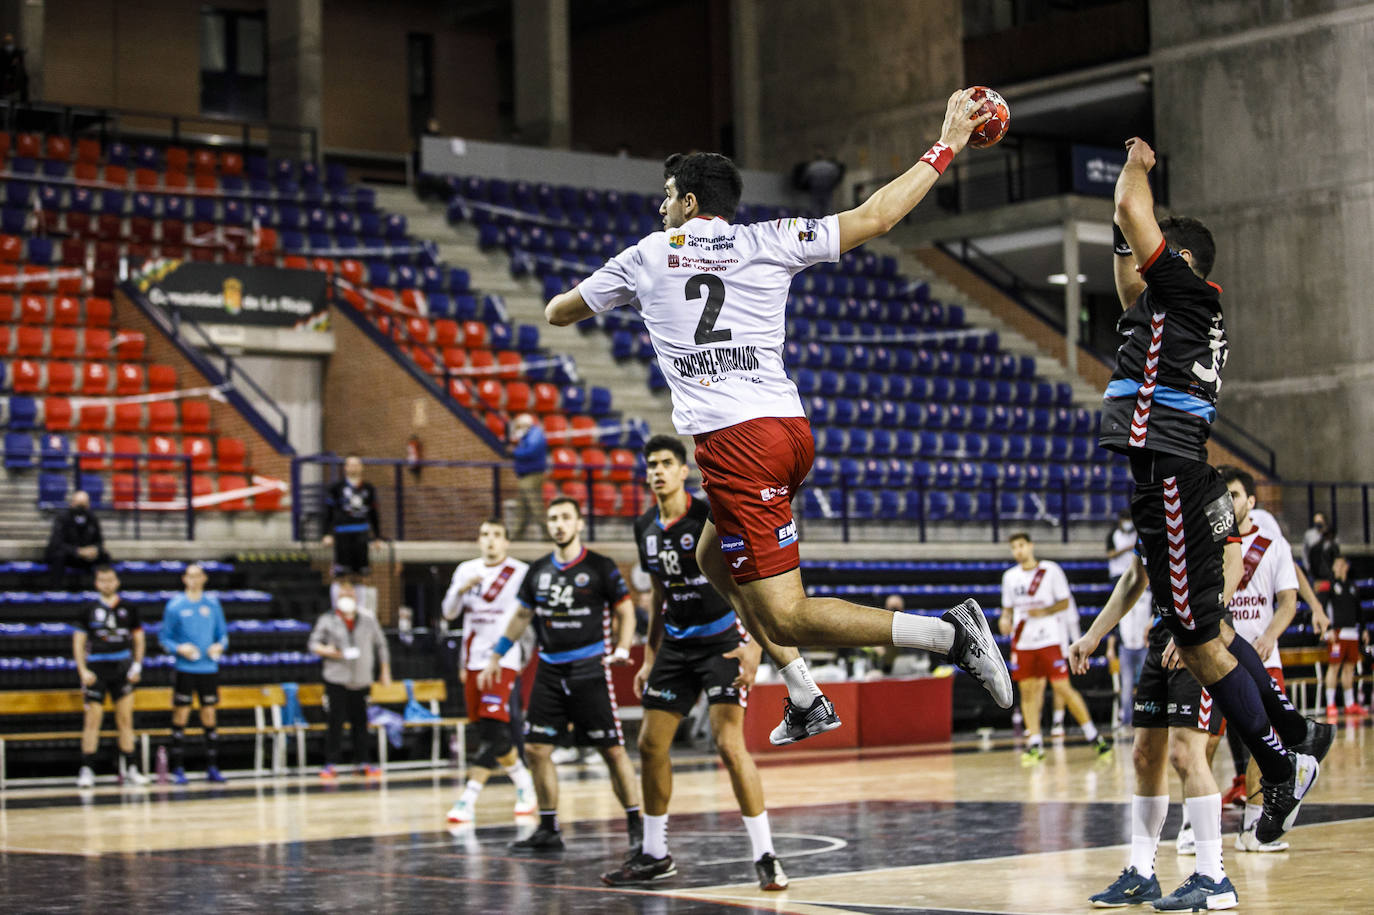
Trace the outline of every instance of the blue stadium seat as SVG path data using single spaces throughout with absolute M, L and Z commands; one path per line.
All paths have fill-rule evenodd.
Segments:
M 594 416 L 601 417 L 610 413 L 612 404 L 612 392 L 606 387 L 593 386 L 590 391 L 587 412 Z
M 849 497 L 849 517 L 854 520 L 871 520 L 877 511 L 877 499 L 873 490 L 868 489 L 850 490 Z
M 833 397 L 839 394 L 841 386 L 841 378 L 839 373 L 828 369 L 820 372 L 819 377 L 818 392 L 825 396 Z
M 41 506 L 60 506 L 67 498 L 68 479 L 65 473 L 44 472 L 39 474 L 38 487 L 38 501 Z
M 841 397 L 832 399 L 833 407 L 830 421 L 835 425 L 844 426 L 850 426 L 854 424 L 855 408 L 855 402 L 848 398 Z
M 1026 455 L 1026 460 L 1041 462 L 1049 460 L 1051 451 L 1051 440 L 1049 436 L 1033 434 L 1026 437 L 1028 445 Z
M 78 484 L 80 489 L 87 493 L 93 506 L 103 506 L 104 480 L 100 473 L 81 473 Z
M 35 429 L 37 425 L 37 399 L 29 397 L 14 396 L 9 399 L 9 429 L 16 432 Z
M 818 455 L 813 462 L 810 478 L 810 483 L 815 486 L 830 486 L 835 482 L 837 471 L 837 466 L 835 461 L 823 455 Z
M 853 455 L 865 456 L 872 451 L 872 438 L 869 430 L 855 428 L 849 430 L 846 446 L 846 453 Z
M 805 403 L 806 412 L 812 426 L 824 426 L 832 423 L 834 407 L 834 400 L 817 396 L 811 396 Z M 799 375 L 806 373 L 809 370 L 802 370 Z M 811 373 L 813 380 L 815 373 Z
M 858 486 L 867 485 L 863 478 L 864 469 L 863 464 L 859 459 L 852 457 L 842 457 L 838 462 L 838 477 L 845 485 L 851 489 Z
M 41 437 L 40 467 L 51 470 L 62 469 L 68 467 L 70 456 L 70 442 L 66 436 L 55 433 L 50 433 Z
M 585 389 L 575 385 L 569 385 L 563 389 L 561 401 L 561 408 L 565 413 L 574 414 L 586 412 L 587 396 Z
M 894 453 L 895 447 L 895 441 L 892 433 L 888 430 L 879 428 L 868 433 L 871 437 L 868 453 L 878 457 L 886 457 Z
M 1007 438 L 999 433 L 984 433 L 982 437 L 984 445 L 982 455 L 987 458 L 998 460 L 1005 458 L 1007 450 Z
M 1026 482 L 1025 465 L 1017 462 L 1011 462 L 1002 464 L 1001 484 L 1003 488 L 1012 490 L 1024 488 Z
M 34 457 L 33 437 L 27 433 L 7 432 L 4 439 L 4 465 L 6 469 L 27 469 L 33 467 Z
M 965 407 L 961 404 L 956 402 L 949 405 L 945 412 L 945 427 L 949 429 L 953 429 L 957 430 L 966 428 L 969 424 L 969 414 Z
M 848 437 L 847 432 L 841 428 L 833 427 L 827 427 L 820 430 L 817 450 L 825 454 L 836 455 L 844 453 Z

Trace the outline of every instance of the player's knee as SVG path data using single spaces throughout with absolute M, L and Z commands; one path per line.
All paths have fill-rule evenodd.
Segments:
M 1200 754 L 1182 741 L 1174 741 L 1171 746 L 1169 752 L 1169 761 L 1171 766 L 1181 778 L 1190 773 L 1200 765 Z
M 534 763 L 538 763 L 549 762 L 554 748 L 552 744 L 532 742 L 526 741 L 525 748 L 525 754 L 529 762 Z
M 1142 779 L 1154 772 L 1162 761 L 1162 748 L 1155 747 L 1152 742 L 1139 735 L 1134 743 L 1132 755 L 1132 759 L 1137 779 Z M 1138 730 L 1137 735 L 1142 734 Z
M 733 732 L 718 732 L 715 735 L 718 754 L 724 765 L 731 770 L 736 770 L 744 764 L 748 757 L 748 753 L 741 735 Z
M 642 729 L 637 740 L 637 747 L 642 758 L 657 759 L 668 756 L 673 735 L 670 731 L 666 736 L 647 729 Z

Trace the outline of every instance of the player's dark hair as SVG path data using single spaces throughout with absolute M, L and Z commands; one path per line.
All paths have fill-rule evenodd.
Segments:
M 716 153 L 680 153 L 669 156 L 664 163 L 664 179 L 674 178 L 679 199 L 690 193 L 695 194 L 701 214 L 732 219 L 740 201 L 743 184 L 741 174 L 731 159 Z
M 97 576 L 105 572 L 115 573 L 116 571 L 112 565 L 108 563 L 104 563 L 94 567 L 92 575 Z
M 1008 543 L 1011 544 L 1018 540 L 1023 540 L 1029 543 L 1034 543 L 1029 533 L 1024 531 L 1018 531 L 1012 533 L 1008 538 Z
M 1195 218 L 1184 216 L 1175 216 L 1164 219 L 1159 225 L 1167 245 L 1170 249 L 1176 252 L 1186 249 L 1190 251 L 1193 257 L 1193 270 L 1204 279 L 1209 275 L 1215 263 L 1216 248 L 1212 234 L 1202 222 Z
M 492 525 L 499 526 L 504 536 L 509 537 L 506 523 L 502 517 L 491 516 L 483 520 L 481 526 Z
M 687 461 L 686 450 L 680 439 L 675 436 L 660 434 L 652 437 L 647 441 L 642 451 L 643 457 L 648 458 L 652 453 L 665 450 L 670 452 L 677 458 L 678 462 L 685 465 Z
M 560 505 L 571 505 L 573 508 L 577 517 L 582 517 L 581 507 L 579 502 L 571 496 L 559 496 L 550 501 L 546 509 L 546 512 Z
M 1118 520 L 1128 520 L 1132 518 L 1132 514 L 1129 508 L 1122 508 L 1117 513 Z
M 1216 468 L 1223 484 L 1228 486 L 1233 481 L 1239 481 L 1246 495 L 1251 497 L 1256 496 L 1254 476 L 1236 465 L 1223 465 Z

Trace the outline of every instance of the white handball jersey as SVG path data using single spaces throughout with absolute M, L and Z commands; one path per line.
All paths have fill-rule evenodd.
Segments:
M 1126 649 L 1141 650 L 1147 647 L 1149 630 L 1154 613 L 1151 591 L 1147 585 L 1136 603 L 1129 610 L 1118 624 L 1119 636 L 1122 647 Z
M 1002 580 L 1002 607 L 1013 610 L 1013 650 L 1027 651 L 1061 645 L 1064 630 L 1059 618 L 1062 614 L 1036 617 L 1029 616 L 1029 610 L 1046 608 L 1071 597 L 1065 573 L 1059 565 L 1051 561 L 1042 561 L 1030 570 L 1023 569 L 1018 565 L 1006 570 Z
M 1249 534 L 1242 535 L 1243 574 L 1230 606 L 1234 628 L 1238 635 L 1250 642 L 1261 636 L 1273 620 L 1275 609 L 1275 596 L 1281 591 L 1296 590 L 1298 586 L 1290 544 L 1275 531 L 1256 525 Z M 1267 658 L 1262 659 L 1267 668 L 1282 667 L 1277 642 Z
M 634 303 L 643 319 L 672 394 L 674 427 L 681 434 L 703 434 L 761 417 L 796 417 L 805 415 L 799 395 L 784 368 L 785 310 L 792 277 L 804 268 L 823 261 L 836 262 L 840 256 L 838 218 L 832 215 L 821 219 L 785 219 L 739 226 L 718 218 L 698 217 L 677 228 L 652 234 L 608 261 L 578 286 L 583 299 L 595 313 Z
M 462 562 L 456 569 L 442 603 L 443 616 L 452 619 L 463 613 L 462 650 L 460 663 L 470 670 L 482 669 L 518 606 L 517 596 L 528 569 L 528 564 L 513 557 L 491 566 L 480 558 Z M 502 657 L 501 667 L 519 671 L 523 666 L 524 655 L 518 642 Z M 481 579 L 477 585 L 464 590 L 462 585 L 475 577 Z

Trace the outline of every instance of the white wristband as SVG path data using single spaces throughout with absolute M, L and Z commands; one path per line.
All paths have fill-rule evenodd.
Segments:
M 126 677 L 137 677 L 141 675 L 142 666 L 140 662 L 133 662 L 128 669 Z
M 629 658 L 629 651 L 622 647 L 617 647 L 612 654 L 612 660 L 624 660 Z

